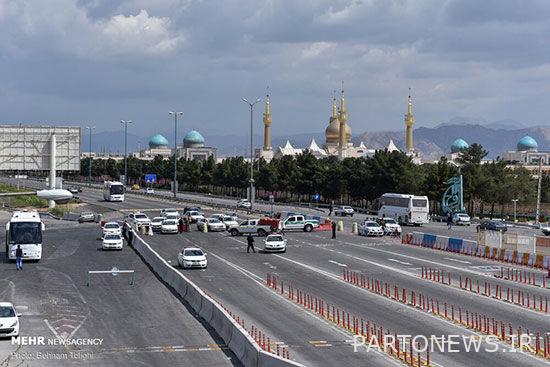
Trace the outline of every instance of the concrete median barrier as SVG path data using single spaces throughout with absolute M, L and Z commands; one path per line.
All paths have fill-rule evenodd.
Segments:
M 278 357 L 273 354 L 262 351 L 246 330 L 239 325 L 225 310 L 183 274 L 173 267 L 146 243 L 139 235 L 135 233 L 134 248 L 157 275 L 193 308 L 218 334 L 245 367 L 254 367 L 301 366 L 303 365 Z
M 260 350 L 259 346 L 255 342 L 242 327 L 235 323 L 232 330 L 232 337 L 229 343 L 230 348 L 245 367 L 254 367 L 259 366 L 258 362 Z
M 296 362 L 290 361 L 274 354 L 262 350 L 259 354 L 258 362 L 258 366 L 265 367 L 279 367 L 294 366 L 298 366 L 305 367 L 305 365 L 300 364 Z

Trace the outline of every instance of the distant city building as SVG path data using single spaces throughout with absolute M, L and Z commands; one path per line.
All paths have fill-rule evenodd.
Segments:
M 469 148 L 469 144 L 463 139 L 461 138 L 457 138 L 452 144 L 450 148 L 450 152 L 447 156 L 447 159 L 452 163 L 456 163 L 457 158 L 459 158 L 461 152 Z
M 204 161 L 212 157 L 217 161 L 217 149 L 212 147 L 205 146 L 205 140 L 203 136 L 196 130 L 192 130 L 186 134 L 184 138 L 182 147 L 178 147 L 178 157 L 182 157 L 188 160 L 195 160 Z
M 546 172 L 550 172 L 550 151 L 538 151 L 538 144 L 535 139 L 528 135 L 526 135 L 517 142 L 516 150 L 507 151 L 503 153 L 502 159 L 509 162 L 511 167 L 521 166 L 529 170 L 534 176 L 538 176 L 539 160 L 542 162 L 542 171 Z
M 156 156 L 160 156 L 165 159 L 169 159 L 173 153 L 173 149 L 169 147 L 169 143 L 167 139 L 163 135 L 159 134 L 154 134 L 150 139 L 148 144 L 149 148 L 140 151 L 133 155 L 137 158 L 148 160 L 153 160 Z
M 329 123 L 325 130 L 325 143 L 321 148 L 313 138 L 307 147 L 302 148 L 294 147 L 291 142 L 287 140 L 285 144 L 274 149 L 271 146 L 271 134 L 270 130 L 272 123 L 272 119 L 270 101 L 270 96 L 266 95 L 266 100 L 265 111 L 263 115 L 264 131 L 264 144 L 262 148 L 255 150 L 255 157 L 264 159 L 269 162 L 272 158 L 280 158 L 284 156 L 295 156 L 307 151 L 317 158 L 322 158 L 332 156 L 336 156 L 342 159 L 349 157 L 354 158 L 374 156 L 376 149 L 368 149 L 362 141 L 357 147 L 352 144 L 352 132 L 348 122 L 348 118 L 345 106 L 345 99 L 343 88 L 341 92 L 340 106 L 338 108 L 335 96 L 332 100 L 332 113 L 329 119 Z M 418 164 L 422 163 L 418 154 L 414 149 L 412 137 L 412 126 L 414 123 L 414 116 L 412 112 L 412 100 L 409 94 L 407 114 L 405 116 L 407 140 L 407 149 L 405 153 L 412 158 L 413 163 Z M 382 148 L 390 152 L 399 151 L 392 139 L 390 140 L 387 147 Z

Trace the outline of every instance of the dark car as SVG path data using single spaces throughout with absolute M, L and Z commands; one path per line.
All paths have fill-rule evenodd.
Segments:
M 478 226 L 479 229 L 488 230 L 507 232 L 507 227 L 505 223 L 504 222 L 489 220 L 481 220 Z
M 184 215 L 191 211 L 195 211 L 202 212 L 201 208 L 199 207 L 185 207 L 183 211 L 183 215 Z

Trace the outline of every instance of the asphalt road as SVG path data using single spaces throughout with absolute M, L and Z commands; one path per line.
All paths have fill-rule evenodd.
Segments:
M 265 287 L 263 282 L 268 272 L 276 274 L 282 281 L 322 298 L 327 302 L 400 334 L 421 335 L 471 335 L 475 333 L 457 325 L 343 282 L 341 276 L 343 269 L 365 272 L 368 276 L 418 292 L 471 312 L 482 313 L 494 318 L 532 332 L 547 333 L 550 329 L 550 321 L 547 315 L 458 289 L 457 276 L 471 277 L 474 282 L 490 280 L 492 284 L 519 289 L 547 297 L 549 290 L 494 278 L 493 274 L 498 273 L 500 264 L 481 259 L 400 244 L 398 239 L 382 238 L 364 238 L 347 232 L 339 233 L 336 240 L 331 240 L 328 232 L 302 233 L 287 234 L 289 246 L 286 254 L 246 254 L 245 238 L 232 238 L 225 233 L 203 233 L 196 231 L 194 227 L 192 232 L 179 235 L 157 235 L 145 238 L 165 258 L 175 264 L 177 253 L 184 247 L 192 245 L 203 247 L 208 253 L 209 267 L 205 270 L 185 271 L 186 275 L 245 320 L 248 326 L 254 325 L 278 342 L 288 345 L 293 359 L 313 366 L 351 365 L 387 365 L 391 362 L 381 354 L 370 352 L 354 353 L 349 341 L 352 335 L 335 327 L 285 300 Z M 442 366 L 505 365 L 530 366 L 548 364 L 530 355 L 513 352 L 505 345 L 500 345 L 498 353 L 479 352 L 445 353 L 433 353 L 432 360 L 433 364 Z M 116 210 L 145 210 L 152 217 L 163 207 L 178 207 L 173 203 L 128 195 L 125 203 L 103 203 L 99 191 L 86 191 L 79 196 L 84 200 L 100 208 Z M 445 286 L 419 277 L 422 265 L 452 273 L 453 287 Z M 455 227 L 450 231 L 468 236 L 476 235 L 472 227 Z M 424 227 L 435 233 L 449 231 L 442 224 L 430 224 Z M 261 239 L 257 239 L 256 245 L 261 245 Z
M 97 224 L 83 224 L 78 226 L 68 223 L 65 229 L 45 230 L 43 259 L 36 263 L 24 263 L 24 271 L 16 271 L 14 263 L 0 262 L 0 300 L 11 301 L 22 314 L 20 336 L 42 336 L 49 340 L 57 338 L 82 339 L 102 339 L 101 345 L 74 347 L 50 346 L 25 346 L 18 348 L 8 340 L 0 340 L 0 365 L 5 366 L 170 366 L 175 365 L 198 366 L 221 366 L 240 365 L 235 357 L 211 329 L 198 318 L 156 278 L 132 249 L 126 246 L 122 251 L 106 252 L 100 250 L 101 242 L 98 238 L 100 231 Z M 136 271 L 135 286 L 130 284 L 130 275 L 93 274 L 90 287 L 86 286 L 86 270 L 110 270 L 114 267 Z M 4 259 L 3 251 L 0 256 Z

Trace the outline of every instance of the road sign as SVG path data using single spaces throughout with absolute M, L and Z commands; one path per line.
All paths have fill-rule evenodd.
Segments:
M 317 203 L 320 199 L 320 194 L 316 193 L 317 194 L 313 195 L 313 200 L 317 201 Z
M 272 195 L 269 195 L 269 202 L 272 203 L 274 202 L 274 195 L 270 194 Z
M 157 182 L 157 178 L 156 174 L 145 174 L 145 182 L 149 184 L 150 183 L 152 184 Z

